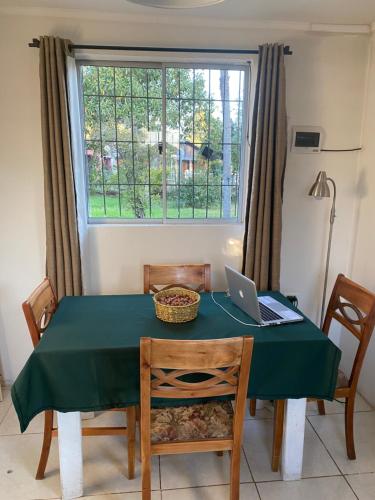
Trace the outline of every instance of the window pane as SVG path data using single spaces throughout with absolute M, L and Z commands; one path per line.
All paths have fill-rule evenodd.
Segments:
M 108 67 L 102 67 L 100 68 L 99 69 L 99 86 L 100 94 L 103 95 L 113 96 L 114 94 L 114 68 Z
M 102 170 L 101 153 L 101 146 L 99 141 L 93 141 L 89 142 L 86 142 L 85 151 L 85 155 L 87 171 L 89 183 L 90 185 L 93 184 L 101 185 L 103 182 Z
M 149 132 L 148 137 L 148 142 L 152 143 L 152 142 L 156 143 L 157 142 L 162 141 L 162 99 L 148 99 L 148 128 Z
M 166 71 L 166 91 L 167 97 L 172 98 L 170 97 L 177 98 L 178 98 L 180 94 L 179 93 L 179 69 L 177 68 L 167 68 Z
M 141 68 L 132 68 L 132 96 L 137 97 L 147 97 L 147 69 Z
M 104 184 L 118 185 L 117 151 L 116 142 L 106 142 L 102 144 L 102 164 L 104 179 Z
M 89 201 L 88 205 L 89 217 L 98 218 L 105 217 L 104 201 L 103 190 L 103 185 L 89 185 Z
M 181 173 L 179 161 L 180 153 L 179 144 L 167 144 L 166 157 L 166 168 L 167 184 L 178 184 L 180 180 L 180 171 Z
M 134 183 L 133 155 L 133 149 L 131 143 L 118 143 L 118 160 L 119 176 L 120 184 L 130 184 Z
M 99 102 L 99 98 L 90 96 L 84 96 L 84 110 L 85 132 L 85 136 L 86 140 L 96 139 L 100 139 L 100 123 Z
M 115 112 L 115 99 L 111 97 L 100 97 L 100 107 L 101 129 L 101 134 L 102 140 L 116 140 Z
M 149 182 L 149 148 L 148 144 L 137 143 L 133 145 L 134 151 L 134 160 L 135 182 L 137 184 L 145 184 Z
M 120 212 L 119 193 L 119 189 L 118 185 L 112 185 L 110 186 L 106 186 L 105 189 L 106 214 L 106 217 L 115 218 L 120 217 Z
M 191 99 L 193 98 L 194 76 L 194 70 L 192 69 L 186 69 L 182 68 L 179 70 L 180 74 L 180 98 L 187 99 Z
M 148 97 L 162 98 L 162 71 L 159 69 L 149 69 L 147 70 L 148 74 Z
M 151 218 L 158 219 L 162 219 L 163 217 L 163 205 L 162 201 L 163 193 L 163 189 L 162 184 L 158 185 L 154 184 L 150 186 L 151 204 Z
M 180 197 L 180 218 L 193 218 L 193 204 L 194 206 L 193 197 L 193 184 L 191 178 L 185 185 L 180 187 L 179 191 Z
M 180 137 L 181 141 L 186 141 L 193 142 L 193 127 L 194 105 L 194 101 L 190 100 L 181 100 L 180 103 Z
M 168 218 L 194 218 L 198 219 L 238 217 L 238 201 L 241 160 L 241 145 L 243 141 L 243 106 L 245 73 L 241 70 L 233 69 L 188 68 L 176 67 L 165 68 L 93 66 L 81 66 L 84 114 L 85 156 L 87 172 L 90 217 L 103 217 L 141 219 L 162 219 L 166 214 Z M 167 214 L 163 213 L 163 195 L 166 191 Z M 165 71 L 165 102 L 163 98 L 163 71 Z M 165 115 L 166 122 L 163 127 L 163 101 L 166 104 Z M 163 167 L 165 158 L 165 178 Z M 166 182 L 165 191 L 162 182 Z
M 131 99 L 129 98 L 118 97 L 116 100 L 116 107 L 117 129 L 117 139 L 120 141 L 132 141 L 132 133 L 131 110 Z
M 120 193 L 120 197 L 122 217 L 132 219 L 135 217 L 134 208 L 134 185 L 128 186 L 121 186 Z
M 148 124 L 147 103 L 147 99 L 137 98 L 132 100 L 133 132 L 133 140 L 139 141 L 146 142 L 148 137 Z
M 172 185 L 174 186 L 168 186 L 167 191 L 167 217 L 170 218 L 180 218 L 180 199 L 179 197 L 180 191 L 178 186 Z
M 121 68 L 115 67 L 115 78 L 116 96 L 131 96 L 131 68 Z
M 209 101 L 195 101 L 194 110 L 194 142 L 199 143 L 208 142 L 209 138 L 209 126 L 210 122 L 209 107 Z
M 82 79 L 83 93 L 87 95 L 98 95 L 98 68 L 94 66 L 82 66 Z

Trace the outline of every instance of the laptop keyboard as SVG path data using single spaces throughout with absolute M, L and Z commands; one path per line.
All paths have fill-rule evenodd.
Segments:
M 282 317 L 263 304 L 264 303 L 259 302 L 259 305 L 261 317 L 263 321 L 274 321 L 278 320 L 283 319 Z

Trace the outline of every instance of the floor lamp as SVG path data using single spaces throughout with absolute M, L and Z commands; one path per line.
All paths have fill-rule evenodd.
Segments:
M 323 293 L 321 311 L 320 324 L 320 328 L 322 328 L 323 324 L 325 308 L 326 294 L 328 274 L 330 259 L 332 237 L 333 227 L 336 215 L 335 205 L 336 203 L 336 185 L 333 179 L 327 176 L 326 171 L 319 171 L 317 178 L 310 190 L 308 194 L 316 199 L 326 198 L 331 196 L 330 192 L 329 181 L 333 187 L 333 200 L 330 214 L 329 223 L 330 225 L 325 269 Z

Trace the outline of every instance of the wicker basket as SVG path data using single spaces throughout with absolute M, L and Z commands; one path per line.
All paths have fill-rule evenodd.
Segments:
M 200 294 L 194 291 L 178 287 L 160 291 L 153 296 L 155 306 L 156 316 L 163 321 L 173 323 L 181 323 L 191 321 L 197 317 L 200 301 Z M 195 300 L 192 304 L 181 306 L 172 306 L 163 304 L 158 301 L 158 298 L 165 296 L 176 295 L 175 294 L 189 296 Z

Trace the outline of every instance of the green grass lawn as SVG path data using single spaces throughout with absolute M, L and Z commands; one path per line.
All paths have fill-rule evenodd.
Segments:
M 134 212 L 130 206 L 124 206 L 124 202 L 122 200 L 121 213 L 120 212 L 119 199 L 117 195 L 106 195 L 106 206 L 104 211 L 103 195 L 99 194 L 90 194 L 89 199 L 89 217 L 94 218 L 115 218 L 134 219 L 136 218 Z M 167 217 L 173 219 L 193 218 L 193 211 L 191 207 L 181 207 L 179 211 L 177 206 L 169 206 L 167 210 Z M 146 208 L 145 218 L 158 219 L 163 219 L 163 210 L 160 202 L 158 203 L 152 200 L 151 213 L 149 207 Z M 220 205 L 208 208 L 207 218 L 220 218 Z M 206 208 L 195 208 L 194 213 L 194 218 L 206 218 Z M 232 209 L 232 215 L 234 213 L 235 208 L 233 204 Z

